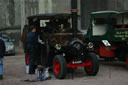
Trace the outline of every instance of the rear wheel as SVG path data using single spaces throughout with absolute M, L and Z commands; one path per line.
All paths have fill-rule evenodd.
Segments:
M 56 55 L 53 60 L 53 71 L 56 78 L 60 79 L 64 79 L 66 75 L 67 69 L 66 61 L 64 57 L 61 55 Z
M 94 76 L 98 73 L 99 69 L 99 62 L 97 57 L 96 54 L 92 53 L 89 53 L 87 59 L 86 57 L 86 61 L 85 62 L 89 65 L 85 67 L 85 70 L 88 75 L 93 76 Z

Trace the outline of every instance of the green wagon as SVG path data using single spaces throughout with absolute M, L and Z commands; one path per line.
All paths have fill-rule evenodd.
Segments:
M 94 51 L 101 57 L 108 60 L 108 59 L 112 59 L 117 58 L 121 61 L 125 61 L 126 62 L 126 66 L 128 66 L 128 35 L 128 11 L 97 11 L 99 12 L 95 12 L 91 13 L 90 19 L 90 23 L 89 28 L 86 35 L 84 37 L 85 43 L 86 41 L 88 46 L 89 44 L 90 49 L 92 49 Z

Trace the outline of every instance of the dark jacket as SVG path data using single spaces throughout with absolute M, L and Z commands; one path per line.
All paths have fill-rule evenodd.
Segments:
M 30 48 L 31 50 L 34 49 L 36 50 L 36 46 L 38 46 L 38 44 L 39 44 L 35 33 L 34 32 L 30 32 L 28 33 L 27 42 L 27 47 L 28 51 Z
M 3 40 L 1 38 L 0 40 L 0 58 L 3 58 L 4 56 L 5 48 L 5 44 Z

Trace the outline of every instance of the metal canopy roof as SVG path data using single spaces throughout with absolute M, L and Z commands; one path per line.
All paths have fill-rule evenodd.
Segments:
M 128 13 L 128 10 L 122 10 L 120 11 L 101 11 L 93 12 L 90 14 L 119 14 Z
M 44 19 L 57 18 L 62 18 L 62 17 L 66 18 L 70 18 L 71 16 L 71 14 L 67 13 L 48 13 L 44 14 L 39 14 L 27 17 L 29 19 L 36 19 L 34 18 L 40 19 Z

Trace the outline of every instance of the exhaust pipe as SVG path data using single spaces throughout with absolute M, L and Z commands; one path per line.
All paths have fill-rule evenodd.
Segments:
M 77 31 L 78 33 L 77 24 L 77 18 L 78 14 L 77 16 L 78 11 L 77 6 L 77 0 L 71 0 L 71 5 L 72 19 L 72 26 L 73 34 L 73 38 L 78 38 L 78 34 Z

